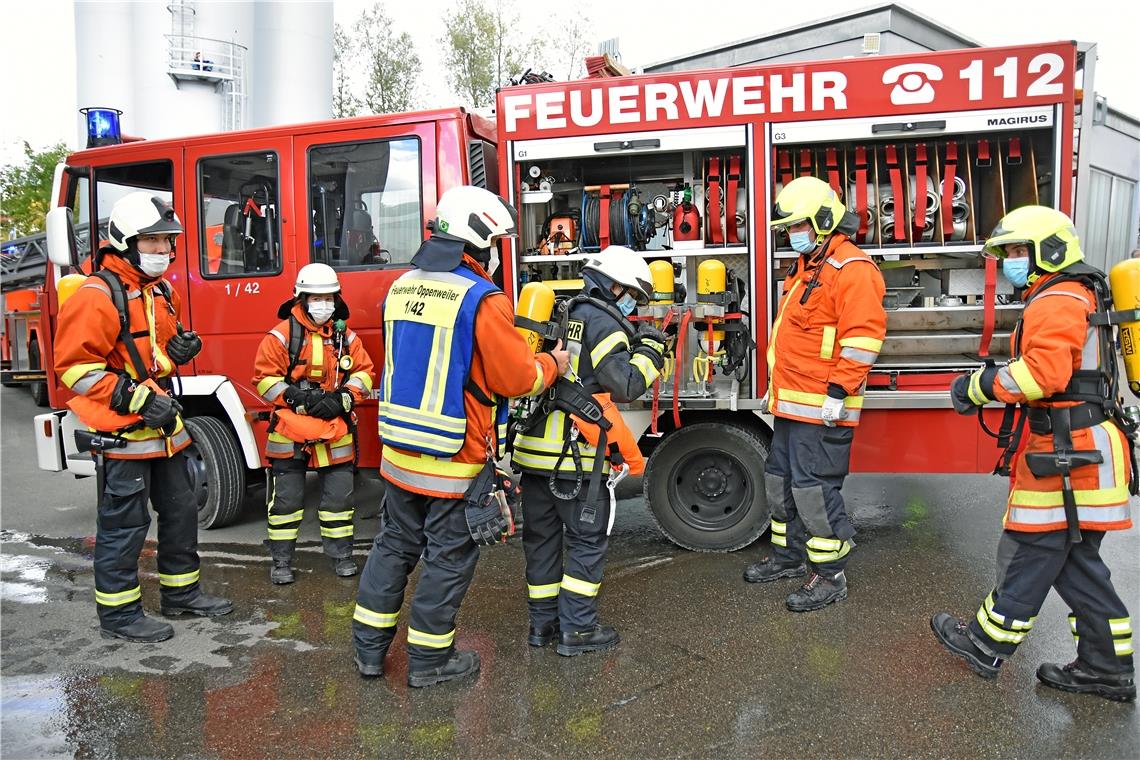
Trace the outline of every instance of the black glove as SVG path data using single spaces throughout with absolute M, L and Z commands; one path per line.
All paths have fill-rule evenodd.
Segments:
M 952 383 L 950 389 L 950 395 L 955 411 L 961 415 L 966 415 L 974 413 L 978 408 L 970 398 L 968 391 L 971 376 L 968 374 L 957 377 Z
M 144 423 L 148 428 L 157 429 L 162 429 L 166 428 L 174 423 L 177 415 L 182 411 L 181 405 L 174 399 L 168 395 L 152 392 L 151 396 L 143 404 L 140 410 Z
M 635 347 L 641 345 L 645 345 L 652 348 L 662 355 L 665 355 L 665 348 L 667 341 L 667 337 L 664 332 L 650 325 L 644 324 L 639 327 L 634 339 Z
M 321 419 L 330 420 L 341 416 L 347 413 L 343 400 L 344 394 L 338 391 L 325 391 L 321 390 L 319 399 L 315 401 L 310 400 L 306 405 L 306 411 L 308 415 Z M 310 391 L 310 399 L 314 398 L 314 392 Z
M 308 397 L 308 392 L 294 385 L 288 385 L 283 394 L 283 398 L 288 406 L 295 411 L 300 407 L 304 407 Z
M 647 341 L 636 346 L 633 350 L 632 354 L 646 356 L 657 370 L 658 372 L 662 371 L 665 362 L 663 349 L 656 348 L 652 343 Z
M 464 496 L 465 516 L 470 534 L 476 545 L 493 546 L 501 542 L 503 537 L 509 531 L 509 523 L 503 514 L 501 504 L 497 496 L 498 486 L 498 475 L 493 463 L 488 462 L 472 482 Z
M 184 365 L 191 361 L 202 349 L 202 340 L 195 331 L 182 331 L 171 338 L 166 347 L 167 354 L 176 365 Z

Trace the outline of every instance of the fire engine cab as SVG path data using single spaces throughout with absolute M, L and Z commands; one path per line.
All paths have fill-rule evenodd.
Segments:
M 624 411 L 650 460 L 643 488 L 663 533 L 682 547 L 727 551 L 751 543 L 769 524 L 762 477 L 771 420 L 758 413 L 767 380 L 766 349 L 784 272 L 797 254 L 768 227 L 773 196 L 792 177 L 811 174 L 828 181 L 860 219 L 857 241 L 879 264 L 887 284 L 888 336 L 870 378 L 851 463 L 861 472 L 987 472 L 997 452 L 972 419 L 953 414 L 946 389 L 955 375 L 1004 356 L 1020 309 L 1014 289 L 980 253 L 983 240 L 1004 212 L 1032 202 L 1072 212 L 1080 66 L 1075 43 L 1057 43 L 520 85 L 499 91 L 496 124 L 459 110 L 383 116 L 98 148 L 74 154 L 59 170 L 56 197 L 93 244 L 69 252 L 66 230 L 49 237 L 50 268 L 45 313 L 50 336 L 59 311 L 53 282 L 91 255 L 112 202 L 126 192 L 143 188 L 172 200 L 187 229 L 168 277 L 182 293 L 190 327 L 202 334 L 205 347 L 178 382 L 193 434 L 200 523 L 207 528 L 235 520 L 246 484 L 262 469 L 267 409 L 250 384 L 253 354 L 302 265 L 317 260 L 337 268 L 356 331 L 382 367 L 379 303 L 418 247 L 442 191 L 465 182 L 501 192 L 520 212 L 520 235 L 503 254 L 503 288 L 515 299 L 526 282 L 541 280 L 568 297 L 579 289 L 582 259 L 611 243 L 642 251 L 655 275 L 654 301 L 637 314 L 677 335 L 667 378 Z M 41 468 L 91 474 L 93 463 L 74 449 L 74 415 L 58 412 L 36 418 Z M 360 467 L 376 468 L 379 456 L 375 411 L 361 408 Z M 62 408 L 69 394 L 52 371 L 51 340 L 43 346 L 52 406 Z

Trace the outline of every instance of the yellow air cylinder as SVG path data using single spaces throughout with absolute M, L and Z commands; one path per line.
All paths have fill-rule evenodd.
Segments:
M 1112 267 L 1109 277 L 1113 300 L 1114 310 L 1119 311 L 1140 309 L 1140 259 L 1127 259 Z M 1131 392 L 1140 398 L 1140 321 L 1120 324 L 1120 342 L 1125 372 Z
M 552 316 L 555 299 L 554 290 L 543 282 L 534 281 L 526 284 L 520 293 L 515 315 L 537 322 L 548 322 Z M 523 335 L 532 351 L 537 354 L 542 348 L 543 335 L 532 328 L 516 325 L 516 329 Z
M 699 263 L 697 275 L 697 284 L 698 302 L 710 302 L 715 300 L 707 297 L 717 295 L 726 291 L 726 267 L 722 260 L 715 259 L 708 259 Z M 706 328 L 699 332 L 699 342 L 702 348 L 707 354 L 712 355 L 716 353 L 724 336 L 724 331 L 713 330 L 711 345 L 705 345 L 710 342 L 707 328 Z
M 57 289 L 58 303 L 60 307 L 80 288 L 87 279 L 85 275 L 79 274 L 69 274 L 60 278 L 57 284 Z
M 675 303 L 674 292 L 674 272 L 672 264 L 666 261 L 657 260 L 649 263 L 653 289 L 651 304 L 671 304 Z

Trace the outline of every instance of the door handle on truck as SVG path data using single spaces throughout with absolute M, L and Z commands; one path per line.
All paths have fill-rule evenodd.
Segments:
M 902 122 L 877 124 L 872 125 L 872 134 L 877 134 L 901 132 L 911 132 L 923 130 L 944 130 L 946 127 L 946 120 L 933 120 L 929 121 Z
M 622 140 L 603 142 L 596 142 L 593 147 L 596 152 L 629 150 L 634 149 L 660 148 L 661 143 L 660 139 L 638 139 L 636 140 Z

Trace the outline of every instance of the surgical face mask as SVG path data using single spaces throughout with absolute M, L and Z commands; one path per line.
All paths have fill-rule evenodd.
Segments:
M 139 253 L 139 268 L 147 277 L 156 278 L 162 276 L 168 268 L 170 261 L 169 254 L 165 253 L 157 254 L 149 254 Z
M 628 293 L 625 293 L 615 303 L 624 316 L 629 317 L 636 309 L 637 303 L 636 298 Z
M 310 301 L 306 308 L 308 313 L 313 320 L 315 324 L 320 325 L 328 321 L 331 317 L 335 309 L 335 303 L 326 301 Z
M 805 230 L 801 231 L 789 231 L 789 237 L 790 243 L 793 249 L 800 253 L 808 253 L 815 249 L 816 244 L 809 231 Z
M 1029 272 L 1029 257 L 1021 257 L 1019 258 L 1007 258 L 1002 260 L 1002 269 L 1005 276 L 1014 287 L 1021 288 L 1025 287 L 1027 283 Z

